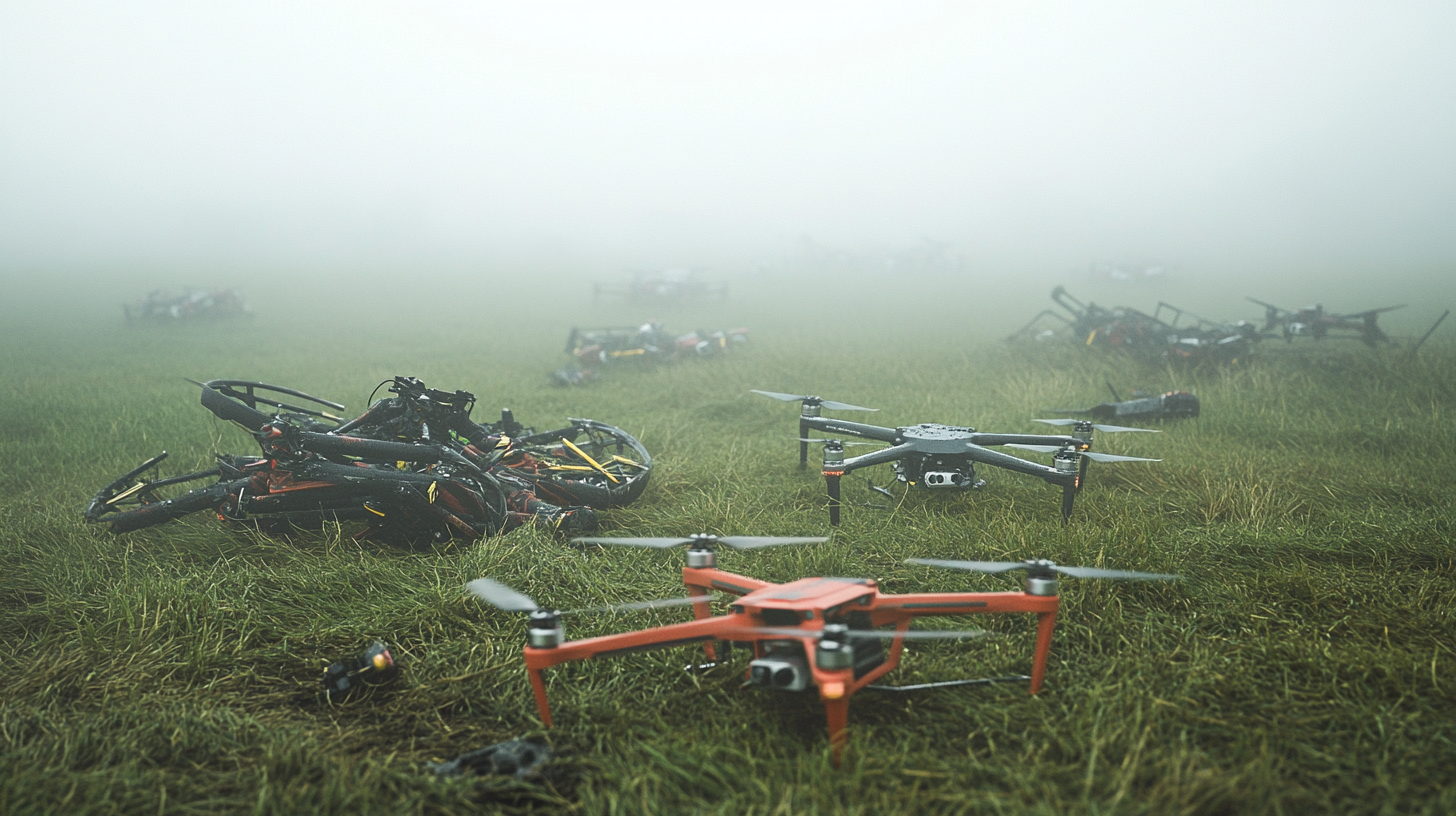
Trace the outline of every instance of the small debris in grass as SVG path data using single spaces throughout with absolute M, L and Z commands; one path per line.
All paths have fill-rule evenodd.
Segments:
M 536 775 L 541 767 L 552 758 L 552 749 L 543 741 L 532 739 L 520 739 L 498 743 L 462 754 L 451 760 L 441 763 L 428 763 L 427 768 L 439 776 L 455 777 L 470 773 L 483 776 L 489 775 L 510 776 L 521 779 Z

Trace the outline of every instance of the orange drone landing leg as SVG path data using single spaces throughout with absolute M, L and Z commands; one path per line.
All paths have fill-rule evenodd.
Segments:
M 1037 694 L 1041 688 L 1056 621 L 1057 612 L 1054 608 L 1053 611 L 1038 613 L 1038 632 L 1034 655 L 1034 659 L 1030 689 L 1031 694 Z
M 837 699 L 825 699 L 826 716 L 831 746 L 831 755 L 832 763 L 835 768 L 840 767 L 841 753 L 848 741 L 848 717 L 849 695 L 845 694 Z
M 538 707 L 538 711 L 546 728 L 552 728 L 552 720 L 542 670 L 538 669 L 528 669 L 528 674 Z

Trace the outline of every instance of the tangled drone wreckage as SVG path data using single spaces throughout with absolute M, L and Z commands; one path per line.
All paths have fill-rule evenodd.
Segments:
M 292 389 L 252 381 L 218 380 L 200 383 L 202 404 L 219 417 L 236 423 L 253 434 L 262 449 L 259 456 L 218 456 L 217 467 L 167 478 L 148 478 L 168 454 L 153 457 L 106 486 L 91 500 L 84 514 L 87 521 L 105 523 L 119 533 L 156 525 L 207 509 L 222 519 L 276 532 L 334 521 L 365 521 L 357 537 L 379 537 L 413 542 L 498 535 L 530 522 L 564 533 L 590 532 L 597 526 L 596 511 L 630 503 L 640 496 L 650 476 L 653 461 L 643 446 L 627 432 L 590 419 L 572 419 L 567 427 L 539 433 L 519 425 L 507 408 L 499 422 L 483 426 L 468 419 L 476 398 L 468 392 L 431 390 L 415 378 L 395 377 L 388 386 L 394 397 L 380 400 L 355 419 L 347 421 L 325 409 L 340 411 L 345 407 Z M 213 484 L 164 499 L 164 491 L 213 478 Z M 283 402 L 287 396 L 315 405 L 314 409 Z

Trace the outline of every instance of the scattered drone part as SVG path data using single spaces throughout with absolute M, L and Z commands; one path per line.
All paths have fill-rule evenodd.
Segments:
M 1200 405 L 1197 396 L 1186 390 L 1175 390 L 1158 395 L 1100 404 L 1086 409 L 1051 409 L 1056 412 L 1087 415 L 1100 420 L 1145 420 L 1191 418 L 1199 417 Z M 1057 424 L 1065 424 L 1068 420 L 1052 423 L 1045 420 L 1035 420 Z
M 511 776 L 521 779 L 534 775 L 553 757 L 552 748 L 541 739 L 521 739 L 502 742 L 464 753 L 447 762 L 427 764 L 427 768 L 439 776 L 453 777 L 462 775 L 467 772 L 479 775 Z
M 705 300 L 721 300 L 727 297 L 727 283 L 722 281 L 709 281 L 701 278 L 699 270 L 681 269 L 669 269 L 658 272 L 635 272 L 627 283 L 610 283 L 598 282 L 593 284 L 593 301 L 605 296 L 616 297 L 631 303 L 679 304 Z
M 563 368 L 552 371 L 551 378 L 553 383 L 562 386 L 573 386 L 587 384 L 599 380 L 599 376 L 594 369 L 573 369 Z
M 321 682 L 324 696 L 332 701 L 344 699 L 363 685 L 377 685 L 393 679 L 399 675 L 399 666 L 386 643 L 376 641 L 361 655 L 333 663 L 327 668 Z
M 1029 691 L 1034 695 L 1042 686 L 1058 609 L 1057 573 L 1086 577 L 1169 579 L 1176 576 L 1061 566 L 1045 560 L 1013 563 L 911 560 L 916 563 L 999 572 L 1021 568 L 1029 573 L 1024 592 L 883 594 L 873 579 L 810 577 L 780 585 L 695 564 L 691 548 L 682 575 L 688 590 L 705 602 L 693 604 L 694 621 L 574 641 L 540 635 L 534 621 L 541 612 L 529 598 L 493 581 L 478 596 L 518 611 L 535 610 L 523 655 L 541 720 L 549 729 L 552 720 L 543 671 L 566 662 L 701 643 L 710 661 L 716 660 L 715 644 L 738 644 L 752 648 L 748 684 L 783 691 L 815 690 L 824 704 L 835 764 L 847 737 L 848 699 L 898 666 L 906 640 L 940 638 L 957 640 L 984 636 L 981 631 L 910 631 L 910 624 L 919 617 L 1027 612 L 1039 616 Z M 705 595 L 712 590 L 737 596 L 725 614 L 713 616 Z M 674 539 L 626 539 L 635 547 L 646 541 L 673 542 L 646 546 L 676 546 L 713 537 L 700 536 Z
M 1261 331 L 1267 333 L 1278 327 L 1283 339 L 1291 343 L 1295 337 L 1308 335 L 1319 341 L 1327 336 L 1357 338 L 1367 346 L 1373 347 L 1382 342 L 1391 342 L 1390 338 L 1377 325 L 1378 315 L 1389 311 L 1404 308 L 1404 304 L 1347 314 L 1327 313 L 1320 304 L 1293 310 L 1286 310 L 1272 304 L 1252 298 L 1245 298 L 1249 301 L 1266 308 L 1265 323 Z
M 235 289 L 189 290 L 178 293 L 158 289 L 149 293 L 146 298 L 135 304 L 124 304 L 123 309 L 128 325 L 141 321 L 156 323 L 191 323 L 212 322 L 240 318 L 251 318 L 254 314 Z

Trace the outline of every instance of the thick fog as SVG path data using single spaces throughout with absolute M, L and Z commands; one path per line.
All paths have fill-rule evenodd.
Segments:
M 12 304 L 52 287 L 96 292 L 113 303 L 159 286 L 227 286 L 398 273 L 500 276 L 527 271 L 607 280 L 637 269 L 698 266 L 729 278 L 769 274 L 888 280 L 911 274 L 1022 288 L 1038 303 L 1052 284 L 1084 282 L 1093 264 L 1160 265 L 1210 292 L 1237 280 L 1219 303 L 1238 302 L 1252 281 L 1268 296 L 1313 301 L 1323 284 L 1377 300 L 1390 291 L 1456 292 L 1456 5 L 1448 3 L 853 3 L 107 2 L 12 1 L 0 4 L 0 273 Z

